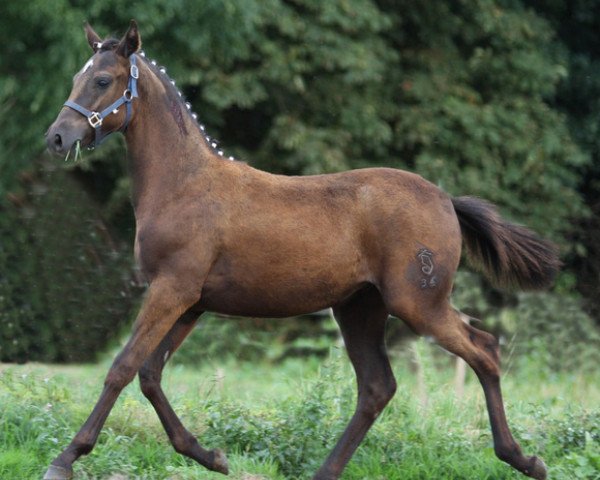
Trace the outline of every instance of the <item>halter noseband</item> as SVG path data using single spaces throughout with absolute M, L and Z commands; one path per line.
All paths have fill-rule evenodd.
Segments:
M 117 131 L 125 132 L 129 123 L 131 117 L 132 109 L 131 103 L 132 99 L 138 97 L 137 86 L 137 80 L 139 77 L 139 70 L 136 63 L 136 54 L 130 55 L 130 65 L 128 85 L 122 96 L 110 105 L 100 112 L 89 110 L 72 101 L 68 100 L 63 104 L 83 115 L 87 118 L 88 122 L 95 132 L 95 140 L 88 148 L 92 149 L 99 145 L 105 139 L 115 131 L 111 132 L 102 136 L 101 127 L 104 119 L 112 113 L 116 114 L 122 105 L 126 105 L 126 117 L 124 123 Z

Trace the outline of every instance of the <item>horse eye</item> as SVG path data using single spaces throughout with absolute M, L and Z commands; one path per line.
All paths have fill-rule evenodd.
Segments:
M 98 86 L 104 88 L 108 86 L 111 82 L 111 80 L 106 78 L 100 78 L 96 80 L 97 87 Z

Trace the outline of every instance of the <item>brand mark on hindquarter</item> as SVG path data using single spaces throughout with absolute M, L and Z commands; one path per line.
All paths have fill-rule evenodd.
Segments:
M 421 248 L 417 253 L 417 257 L 421 264 L 421 271 L 425 276 L 420 279 L 420 285 L 422 289 L 431 288 L 435 287 L 438 283 L 437 279 L 435 275 L 433 275 L 434 270 L 433 253 L 429 250 L 425 248 Z

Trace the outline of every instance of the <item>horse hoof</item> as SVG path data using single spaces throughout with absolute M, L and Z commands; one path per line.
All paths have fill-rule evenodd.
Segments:
M 223 451 L 219 449 L 215 449 L 213 452 L 214 457 L 213 460 L 213 466 L 212 470 L 223 474 L 228 475 L 229 471 L 228 470 L 228 461 Z
M 73 473 L 72 469 L 69 469 L 51 464 L 44 476 L 42 480 L 71 480 L 73 477 Z
M 533 456 L 532 459 L 532 466 L 526 471 L 526 475 L 537 480 L 546 480 L 547 476 L 547 468 L 544 462 L 538 457 Z

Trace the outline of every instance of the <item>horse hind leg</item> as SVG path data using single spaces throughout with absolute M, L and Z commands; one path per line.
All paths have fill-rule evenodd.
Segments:
M 219 449 L 210 451 L 203 448 L 196 439 L 183 425 L 171 406 L 162 389 L 161 384 L 162 371 L 166 363 L 196 325 L 199 314 L 190 311 L 182 315 L 155 350 L 146 361 L 138 373 L 142 392 L 153 406 L 175 450 L 179 453 L 193 459 L 210 470 L 228 475 L 228 463 L 224 453 Z
M 503 403 L 500 384 L 500 368 L 499 345 L 495 337 L 462 321 L 462 314 L 447 305 L 442 314 L 416 315 L 409 317 L 398 315 L 416 331 L 421 334 L 433 337 L 438 344 L 450 352 L 464 359 L 475 372 L 483 388 L 492 432 L 495 452 L 499 458 L 524 474 L 538 480 L 546 480 L 546 468 L 542 460 L 535 456 L 529 457 L 524 456 L 519 445 L 513 437 L 508 426 Z
M 313 480 L 332 480 L 338 478 L 360 443 L 380 413 L 395 393 L 396 383 L 387 356 L 384 339 L 385 327 L 388 315 L 379 292 L 373 287 L 367 287 L 342 304 L 334 308 L 334 316 L 340 327 L 348 354 L 357 376 L 358 394 L 356 410 L 350 422 L 327 459 L 315 475 Z

